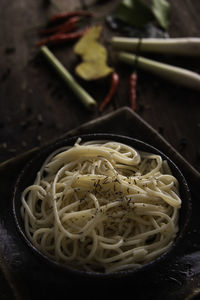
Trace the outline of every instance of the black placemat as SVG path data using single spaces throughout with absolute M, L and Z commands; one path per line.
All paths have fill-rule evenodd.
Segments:
M 176 299 L 192 299 L 192 295 L 198 294 L 200 287 L 200 223 L 198 219 L 198 211 L 200 211 L 199 191 L 200 175 L 162 136 L 135 113 L 128 108 L 124 107 L 114 112 L 89 122 L 77 128 L 67 132 L 63 137 L 77 135 L 87 133 L 114 133 L 128 136 L 142 140 L 156 147 L 163 152 L 176 163 L 182 171 L 188 182 L 192 193 L 192 201 L 193 207 L 190 228 L 185 239 L 173 257 L 169 260 L 160 264 L 151 273 L 151 269 L 142 275 L 124 280 L 123 279 L 112 281 L 95 281 L 67 276 L 48 268 L 45 264 L 37 260 L 21 241 L 16 230 L 11 211 L 11 205 L 13 189 L 17 176 L 25 164 L 39 149 L 35 148 L 17 157 L 5 162 L 0 165 L 0 174 L 1 178 L 0 185 L 1 192 L 0 211 L 0 293 L 1 299 L 41 299 L 45 297 L 51 299 L 70 295 L 72 292 L 74 297 L 80 293 L 84 296 L 88 296 L 101 297 L 107 298 L 116 296 L 118 292 L 130 293 L 138 299 L 167 299 L 171 300 Z M 96 293 L 91 291 L 96 287 Z

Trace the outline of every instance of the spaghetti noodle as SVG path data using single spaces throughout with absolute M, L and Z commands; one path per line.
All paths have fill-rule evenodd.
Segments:
M 166 251 L 171 245 L 178 231 L 178 214 L 181 204 L 178 188 L 178 181 L 171 173 L 167 163 L 158 155 L 138 151 L 127 145 L 113 141 L 94 141 L 82 143 L 79 138 L 74 146 L 61 148 L 57 150 L 48 157 L 37 174 L 34 184 L 26 188 L 22 194 L 22 201 L 21 212 L 24 222 L 26 234 L 34 246 L 51 259 L 74 267 L 82 270 L 102 272 L 114 272 L 129 269 L 134 269 L 154 259 Z

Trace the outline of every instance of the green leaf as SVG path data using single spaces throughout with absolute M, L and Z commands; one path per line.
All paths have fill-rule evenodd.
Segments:
M 154 20 L 154 16 L 152 12 L 142 1 L 138 0 L 123 0 L 116 8 L 114 15 L 116 17 L 128 24 L 137 27 L 141 27 Z
M 163 29 L 167 30 L 169 26 L 171 13 L 171 7 L 169 3 L 165 0 L 152 0 L 152 11 L 158 23 Z
M 159 25 L 161 27 L 166 30 L 168 29 L 170 21 L 171 11 L 171 7 L 168 1 L 166 0 L 151 0 L 151 4 L 152 5 L 148 6 L 141 0 L 122 0 L 118 6 L 116 8 L 114 12 L 114 16 L 126 23 L 132 26 L 137 27 L 143 27 L 147 24 L 151 22 L 156 21 Z

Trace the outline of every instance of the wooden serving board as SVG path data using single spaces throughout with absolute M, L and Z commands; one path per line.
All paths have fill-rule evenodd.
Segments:
M 72 136 L 88 133 L 114 133 L 132 137 L 138 139 L 142 140 L 156 147 L 174 161 L 180 169 L 188 182 L 192 196 L 192 219 L 189 230 L 185 239 L 173 257 L 166 262 L 159 263 L 154 269 L 153 274 L 149 271 L 136 277 L 111 281 L 86 279 L 64 275 L 46 265 L 30 253 L 28 248 L 24 245 L 19 236 L 16 229 L 12 213 L 12 196 L 15 183 L 18 175 L 28 160 L 36 154 L 39 148 L 32 149 L 16 157 L 5 162 L 0 165 L 0 187 L 1 191 L 0 212 L 0 299 L 6 300 L 15 299 L 41 299 L 45 297 L 49 299 L 53 299 L 73 294 L 73 298 L 81 292 L 84 296 L 92 295 L 92 291 L 91 286 L 98 288 L 98 296 L 109 297 L 116 295 L 120 292 L 132 293 L 138 299 L 166 299 L 171 300 L 176 299 L 185 299 L 200 292 L 200 223 L 198 219 L 198 211 L 200 210 L 199 193 L 200 174 L 155 130 L 136 114 L 126 107 L 124 107 L 114 112 L 86 123 L 79 127 L 67 132 L 63 137 Z

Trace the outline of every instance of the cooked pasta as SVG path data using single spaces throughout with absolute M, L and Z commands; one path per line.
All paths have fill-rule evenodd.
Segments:
M 22 203 L 21 210 L 26 234 L 34 246 L 51 259 L 78 269 L 99 272 L 115 272 L 127 269 L 136 269 L 154 259 L 166 251 L 171 245 L 178 231 L 178 214 L 181 204 L 177 179 L 172 175 L 167 163 L 158 155 L 139 151 L 127 145 L 113 141 L 93 141 L 82 143 L 80 139 L 71 147 L 64 147 L 57 150 L 48 157 L 38 172 L 34 183 L 23 191 L 21 199 Z

